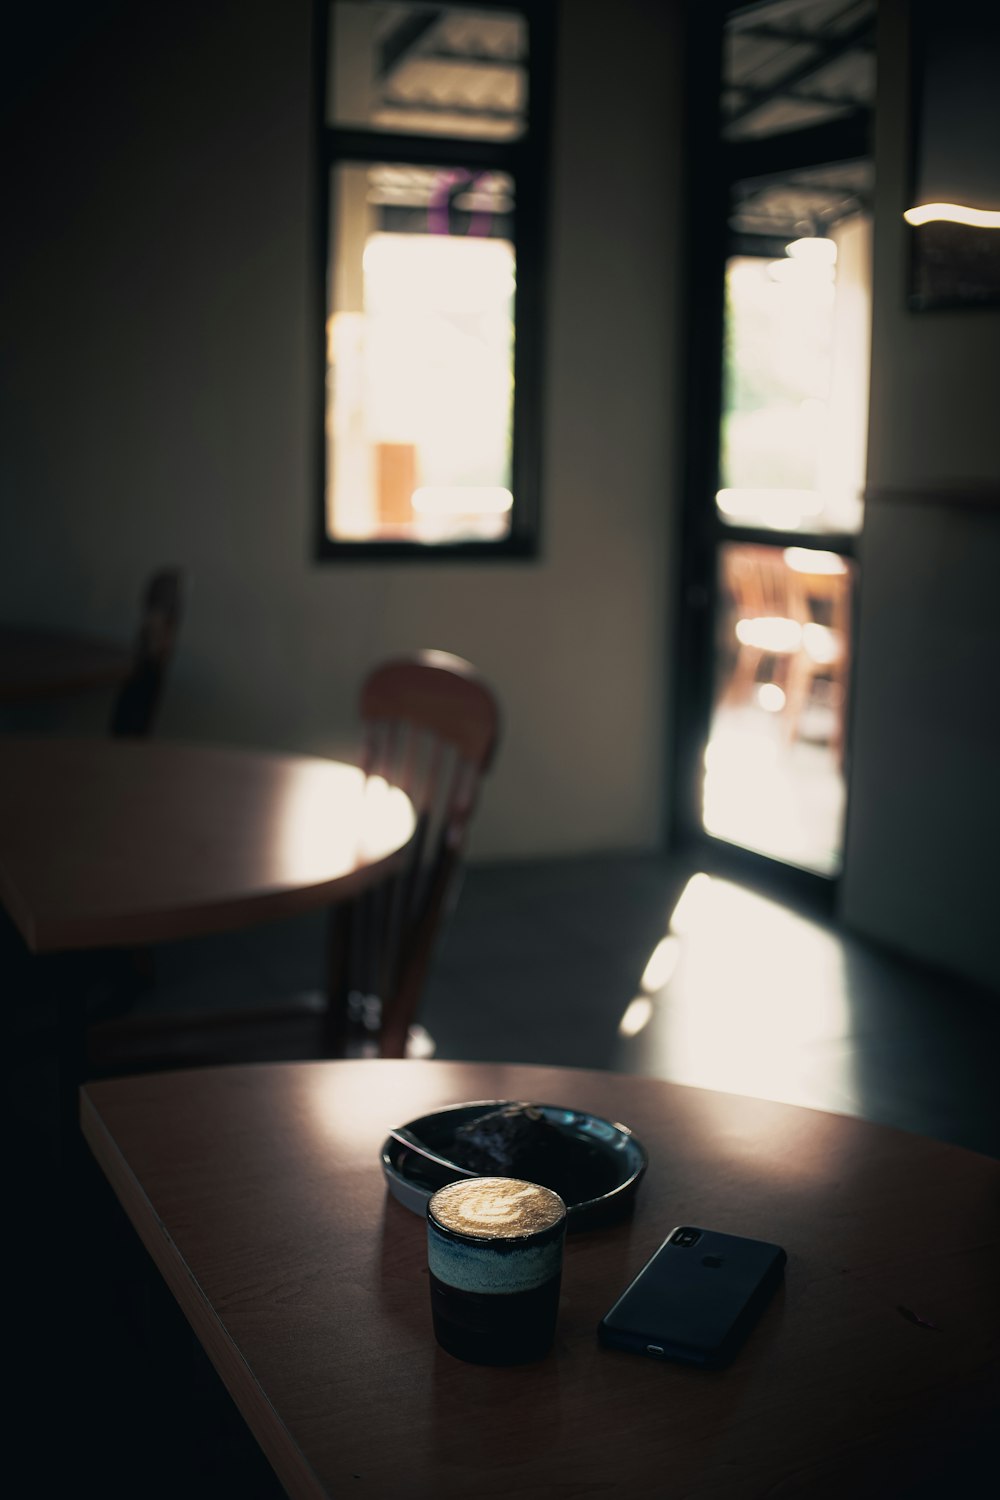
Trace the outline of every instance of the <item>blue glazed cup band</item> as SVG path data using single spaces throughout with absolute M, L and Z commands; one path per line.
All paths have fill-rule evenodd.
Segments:
M 428 1207 L 428 1262 L 431 1273 L 440 1282 L 455 1289 L 481 1295 L 518 1293 L 539 1288 L 560 1273 L 566 1224 L 565 1205 L 553 1191 L 515 1179 L 479 1178 L 451 1185 L 433 1196 Z M 496 1232 L 490 1226 L 490 1214 L 471 1218 L 468 1233 L 462 1227 L 461 1199 L 474 1193 L 480 1198 L 485 1190 L 488 1204 L 492 1195 L 498 1207 Z M 533 1189 L 538 1199 L 533 1204 L 529 1195 L 526 1213 L 521 1216 L 526 1227 L 520 1230 L 517 1212 L 508 1217 L 503 1211 L 508 1198 L 516 1209 L 516 1200 L 525 1196 L 525 1189 Z M 450 1222 L 442 1224 L 436 1216 L 436 1207 Z M 531 1222 L 540 1222 L 542 1227 L 532 1230 Z

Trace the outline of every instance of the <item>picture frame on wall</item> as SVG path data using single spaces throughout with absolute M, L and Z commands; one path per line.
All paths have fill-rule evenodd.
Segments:
M 928 0 L 913 0 L 911 11 L 912 156 L 906 219 L 910 225 L 910 269 L 908 303 L 912 310 L 1000 307 L 1000 8 L 974 0 L 950 0 L 947 8 Z

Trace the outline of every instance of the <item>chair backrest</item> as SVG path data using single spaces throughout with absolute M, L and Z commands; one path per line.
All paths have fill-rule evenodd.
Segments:
M 168 667 L 174 651 L 181 618 L 184 574 L 178 568 L 164 568 L 152 575 L 144 588 L 139 628 L 136 640 L 132 670 L 117 695 L 111 715 L 110 732 L 115 737 L 133 736 L 142 737 L 151 731 L 159 707 Z
M 780 548 L 768 546 L 737 544 L 724 548 L 724 582 L 732 598 L 735 616 L 740 619 L 785 618 L 805 623 L 811 618 L 800 577 L 785 565 Z
M 455 887 L 468 830 L 477 802 L 481 779 L 492 763 L 500 731 L 500 708 L 492 690 L 467 661 L 444 652 L 426 651 L 379 665 L 368 675 L 361 688 L 360 711 L 364 728 L 363 769 L 403 788 L 414 802 L 418 825 L 405 859 L 392 878 L 333 915 L 328 1051 L 342 1055 L 353 1035 L 367 1037 L 382 1056 L 404 1056 L 409 1028 L 415 1017 L 437 932 Z

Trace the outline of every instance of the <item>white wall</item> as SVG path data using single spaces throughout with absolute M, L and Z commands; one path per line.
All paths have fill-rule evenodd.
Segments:
M 1000 499 L 1000 436 L 996 403 L 1000 385 L 1000 312 L 993 310 L 911 313 L 906 308 L 905 190 L 909 144 L 906 8 L 900 0 L 880 0 L 879 17 L 873 344 L 868 479 L 875 493 L 868 507 L 861 554 L 861 605 L 849 817 L 841 911 L 850 925 L 906 953 L 1000 988 L 1000 949 L 993 938 L 997 850 L 1000 845 L 1000 702 L 997 695 L 1000 631 L 996 581 L 1000 573 L 1000 511 L 986 504 L 966 505 L 926 497 L 929 490 L 977 491 Z
M 141 578 L 159 562 L 183 562 L 194 581 L 161 733 L 337 753 L 354 745 L 356 687 L 369 665 L 393 652 L 429 645 L 469 656 L 496 685 L 506 710 L 506 738 L 480 814 L 474 850 L 479 857 L 656 847 L 662 835 L 672 531 L 676 476 L 678 210 L 680 81 L 679 4 L 618 0 L 612 26 L 598 0 L 562 0 L 558 38 L 542 556 L 537 562 L 423 565 L 313 562 L 310 550 L 314 497 L 310 458 L 309 4 L 190 0 L 164 10 L 131 4 L 73 56 L 69 69 L 21 111 L 5 197 L 16 205 L 5 247 L 4 427 L 0 435 L 0 617 L 131 633 Z

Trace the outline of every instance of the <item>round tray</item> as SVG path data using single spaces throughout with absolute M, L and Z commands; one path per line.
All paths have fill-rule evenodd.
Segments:
M 647 1151 L 628 1126 L 560 1105 L 532 1104 L 549 1121 L 597 1148 L 614 1169 L 615 1185 L 594 1195 L 567 1201 L 567 1230 L 574 1230 L 619 1218 L 632 1209 L 635 1192 L 648 1164 Z M 419 1155 L 389 1136 L 381 1147 L 380 1160 L 389 1191 L 403 1206 L 424 1217 L 431 1195 L 442 1182 L 425 1177 L 426 1166 Z M 474 1101 L 446 1107 L 408 1122 L 406 1128 L 429 1148 L 447 1158 L 455 1130 L 483 1115 L 523 1101 Z M 456 1171 L 455 1180 L 464 1175 Z

